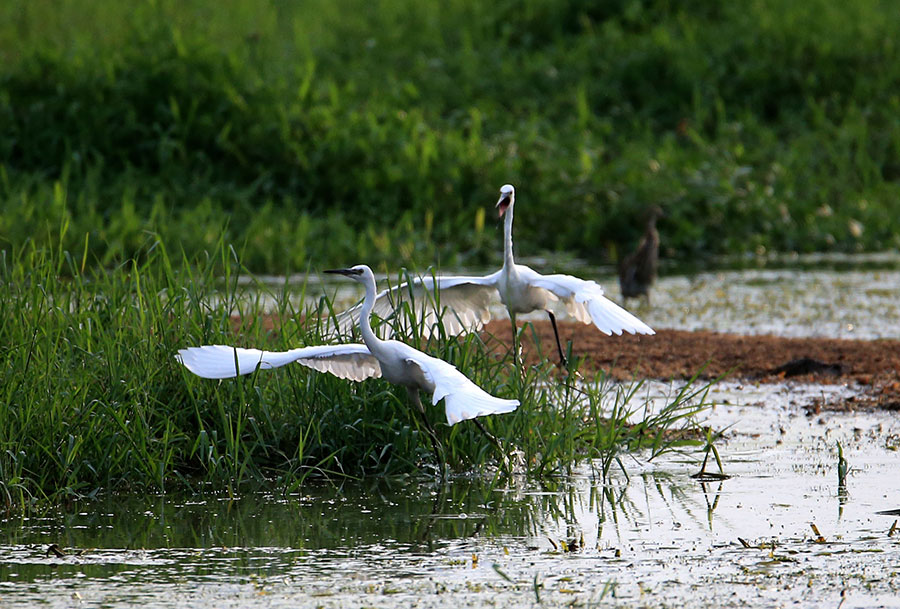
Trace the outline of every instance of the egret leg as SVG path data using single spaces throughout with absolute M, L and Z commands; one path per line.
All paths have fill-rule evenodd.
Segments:
M 472 421 L 484 435 L 497 449 L 502 457 L 505 468 L 511 472 L 508 458 L 502 446 L 497 438 L 487 430 L 477 418 L 473 418 Z
M 557 326 L 556 319 L 553 313 L 549 310 L 547 311 L 553 328 L 561 364 L 562 368 L 567 368 L 567 360 L 562 349 Z
M 426 429 L 431 442 L 433 451 L 438 464 L 443 470 L 444 466 L 444 460 L 440 448 L 440 444 L 438 439 L 436 433 L 427 418 L 425 410 L 420 398 L 418 390 L 413 388 L 408 388 L 408 392 L 410 399 L 416 406 Z

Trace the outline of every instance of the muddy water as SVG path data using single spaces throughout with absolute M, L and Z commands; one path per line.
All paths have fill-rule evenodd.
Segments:
M 900 606 L 900 531 L 889 534 L 896 517 L 875 512 L 900 508 L 900 420 L 889 412 L 808 418 L 799 407 L 824 389 L 816 386 L 729 386 L 718 387 L 708 422 L 719 428 L 731 426 L 720 448 L 730 480 L 701 484 L 689 476 L 697 471 L 699 454 L 675 455 L 648 462 L 640 455 L 624 458 L 625 469 L 605 485 L 586 468 L 571 478 L 493 484 L 477 479 L 455 479 L 449 482 L 356 483 L 308 489 L 304 496 L 117 498 L 39 517 L 3 521 L 0 533 L 0 606 L 123 607 L 145 602 L 154 606 L 379 607 L 538 606 L 655 606 L 714 607 L 764 606 L 837 607 L 842 597 L 846 607 Z M 836 443 L 841 442 L 851 469 L 845 488 L 838 488 Z M 641 388 L 651 400 L 674 389 L 660 383 Z M 51 542 L 66 548 L 65 557 L 46 556 Z

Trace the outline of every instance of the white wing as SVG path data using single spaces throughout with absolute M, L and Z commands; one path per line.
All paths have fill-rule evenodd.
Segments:
M 383 319 L 389 318 L 402 302 L 408 302 L 417 324 L 421 323 L 420 334 L 426 338 L 433 334 L 439 318 L 448 336 L 455 336 L 466 332 L 479 331 L 490 318 L 490 304 L 497 296 L 499 271 L 487 276 L 425 276 L 414 279 L 411 287 L 408 282 L 381 292 L 376 296 L 373 312 Z M 337 315 L 338 329 L 341 334 L 348 334 L 358 323 L 362 305 L 360 304 Z
M 215 379 L 229 378 L 254 372 L 258 366 L 261 369 L 272 369 L 294 362 L 298 363 L 321 372 L 327 372 L 344 379 L 359 381 L 369 378 L 381 376 L 381 369 L 377 360 L 369 351 L 364 344 L 342 344 L 305 347 L 282 352 L 274 352 L 217 345 L 180 349 L 175 358 L 195 374 L 204 378 Z
M 565 303 L 568 313 L 583 323 L 592 323 L 601 331 L 608 335 L 612 334 L 621 335 L 623 331 L 635 334 L 656 334 L 651 328 L 639 319 L 604 296 L 602 287 L 594 281 L 588 281 L 564 274 L 542 275 L 535 273 L 535 277 L 530 278 L 531 284 L 549 291 Z
M 445 412 L 448 424 L 452 425 L 464 420 L 475 418 L 482 415 L 507 413 L 516 410 L 519 404 L 519 400 L 498 398 L 487 393 L 464 375 L 453 365 L 440 359 L 429 356 L 411 348 L 406 358 L 407 362 L 418 366 L 427 382 L 434 387 L 431 403 L 435 405 L 443 398 L 445 403 Z

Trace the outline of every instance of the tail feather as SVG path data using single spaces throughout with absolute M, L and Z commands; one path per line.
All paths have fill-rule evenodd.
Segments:
M 436 391 L 432 398 L 435 405 L 443 396 L 448 425 L 453 425 L 461 421 L 492 414 L 501 414 L 515 411 L 519 405 L 519 400 L 498 398 L 489 394 L 476 385 L 468 384 L 442 396 Z

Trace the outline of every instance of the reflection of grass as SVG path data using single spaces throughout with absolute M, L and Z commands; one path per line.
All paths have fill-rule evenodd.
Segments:
M 149 238 L 139 259 L 103 272 L 89 268 L 80 254 L 26 247 L 0 258 L 0 342 L 4 347 L 0 401 L 0 477 L 5 503 L 20 506 L 34 499 L 86 496 L 100 491 L 187 488 L 220 488 L 232 493 L 249 484 L 273 485 L 291 492 L 310 476 L 347 477 L 408 475 L 420 471 L 431 459 L 428 441 L 406 399 L 405 391 L 378 380 L 354 384 L 296 366 L 220 382 L 198 379 L 176 364 L 173 355 L 179 347 L 203 344 L 232 344 L 277 350 L 322 342 L 320 317 L 292 309 L 284 293 L 278 296 L 280 325 L 276 332 L 267 329 L 260 315 L 263 286 L 245 286 L 236 280 L 243 269 L 235 252 L 220 242 L 214 256 L 190 260 L 174 255 L 162 242 Z M 606 472 L 621 450 L 648 446 L 658 453 L 671 445 L 659 431 L 688 424 L 698 408 L 684 393 L 641 425 L 626 425 L 626 416 L 637 409 L 633 393 L 617 393 L 611 413 L 600 407 L 608 388 L 602 377 L 576 390 L 558 381 L 549 363 L 518 372 L 473 335 L 457 340 L 413 341 L 433 355 L 452 362 L 477 383 L 496 395 L 518 397 L 523 405 L 513 414 L 486 418 L 485 425 L 503 441 L 506 451 L 520 451 L 528 471 L 538 474 L 561 473 L 585 458 L 601 458 Z M 495 449 L 468 423 L 450 427 L 437 425 L 449 464 L 457 471 L 483 467 L 496 459 Z M 435 424 L 443 420 L 442 410 L 431 408 L 428 414 Z M 236 332 L 233 315 L 244 320 Z
M 521 218 L 516 239 L 528 251 L 553 250 L 606 259 L 638 237 L 642 207 L 659 202 L 669 214 L 661 226 L 665 251 L 687 261 L 713 253 L 882 249 L 897 246 L 900 161 L 895 85 L 900 79 L 900 14 L 889 1 L 855 2 L 764 0 L 752 3 L 527 1 L 517 4 L 454 0 L 437 4 L 398 0 L 369 4 L 348 0 L 311 0 L 300 3 L 141 2 L 123 9 L 98 0 L 73 3 L 8 0 L 0 8 L 0 232 L 6 249 L 28 237 L 74 251 L 89 233 L 89 260 L 109 264 L 142 250 L 144 230 L 187 243 L 194 253 L 211 247 L 224 226 L 230 242 L 245 244 L 244 264 L 255 270 L 284 271 L 357 259 L 375 263 L 483 262 L 498 246 L 484 213 L 505 181 L 520 185 Z M 48 230 L 64 221 L 71 223 L 65 235 Z
M 195 547 L 240 549 L 254 546 L 290 548 L 294 551 L 367 547 L 389 540 L 408 549 L 411 545 L 482 536 L 528 536 L 536 528 L 535 520 L 544 517 L 536 497 L 496 491 L 491 480 L 475 477 L 456 478 L 452 484 L 411 484 L 408 480 L 377 478 L 345 484 L 307 484 L 301 494 L 248 493 L 226 503 L 227 509 L 209 509 L 220 501 L 214 493 L 202 497 L 172 493 L 164 498 L 135 493 L 104 497 L 76 506 L 79 516 L 54 514 L 68 524 L 64 547 L 73 555 L 92 548 L 176 548 Z M 7 526 L 0 530 L 0 541 L 6 545 L 33 543 L 35 528 Z M 158 521 L 168 522 L 168 527 L 153 526 Z M 147 513 L 155 515 L 148 522 Z M 464 513 L 467 517 L 452 517 Z

